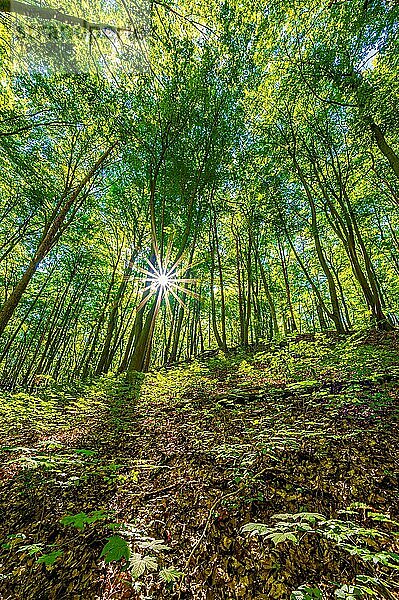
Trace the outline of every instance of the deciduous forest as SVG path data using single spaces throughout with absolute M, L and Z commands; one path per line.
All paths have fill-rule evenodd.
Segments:
M 113 599 L 230 600 L 399 600 L 399 3 L 395 0 L 151 0 L 67 0 L 60 6 L 51 0 L 0 0 L 0 600 L 109 600 Z

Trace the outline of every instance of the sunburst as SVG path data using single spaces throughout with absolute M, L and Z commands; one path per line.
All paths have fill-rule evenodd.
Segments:
M 183 253 L 179 253 L 175 259 L 171 260 L 172 239 L 170 239 L 165 253 L 159 250 L 158 244 L 153 241 L 155 260 L 146 260 L 147 265 L 143 266 L 136 265 L 136 270 L 145 276 L 145 286 L 142 290 L 142 299 L 136 310 L 136 316 L 151 299 L 155 299 L 147 315 L 151 319 L 150 323 L 146 322 L 147 337 L 142 354 L 142 367 L 145 371 L 149 368 L 153 336 L 157 317 L 163 300 L 170 318 L 170 324 L 174 323 L 174 317 L 171 304 L 173 298 L 182 310 L 188 309 L 184 301 L 186 297 L 199 298 L 198 294 L 194 291 L 196 280 L 187 276 L 192 268 L 192 255 L 185 265 Z
M 155 317 L 164 299 L 168 313 L 172 315 L 170 300 L 172 296 L 183 309 L 189 309 L 178 293 L 198 299 L 199 295 L 188 286 L 196 284 L 196 279 L 181 276 L 180 272 L 183 256 L 174 262 L 170 261 L 170 250 L 169 248 L 163 261 L 157 252 L 156 255 L 156 265 L 147 259 L 148 269 L 136 265 L 136 269 L 145 276 L 146 286 L 142 289 L 143 298 L 136 310 L 140 310 L 156 295 L 156 304 L 154 316 Z M 194 265 L 190 264 L 183 269 L 185 273 Z

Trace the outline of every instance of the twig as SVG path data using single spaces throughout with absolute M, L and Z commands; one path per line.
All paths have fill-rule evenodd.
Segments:
M 223 495 L 214 502 L 210 509 L 209 514 L 207 519 L 202 533 L 200 537 L 194 545 L 190 554 L 187 560 L 184 568 L 187 569 L 192 558 L 196 550 L 201 542 L 204 538 L 206 534 L 208 528 L 211 521 L 213 512 L 217 505 L 223 500 L 227 498 L 237 494 L 240 490 L 236 490 L 227 494 Z
M 141 500 L 144 500 L 149 499 L 156 496 L 157 495 L 175 488 L 179 486 L 182 487 L 193 483 L 197 483 L 199 482 L 194 480 L 190 480 L 186 482 L 177 482 L 175 483 L 162 488 L 147 492 L 143 495 L 139 496 Z

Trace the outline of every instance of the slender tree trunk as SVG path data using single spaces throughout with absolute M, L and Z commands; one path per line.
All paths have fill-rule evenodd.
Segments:
M 225 299 L 224 282 L 222 265 L 219 244 L 219 238 L 217 229 L 217 225 L 215 211 L 213 211 L 213 225 L 214 247 L 216 251 L 216 255 L 218 268 L 219 279 L 219 283 L 221 299 L 221 334 L 222 348 L 225 352 L 227 350 L 226 327 L 226 314 Z
M 375 122 L 370 122 L 370 129 L 373 135 L 379 149 L 388 161 L 397 178 L 399 179 L 399 157 L 394 151 L 391 146 L 387 143 L 386 139 L 381 129 Z
M 159 288 L 155 299 L 147 314 L 144 325 L 141 329 L 127 370 L 128 378 L 134 372 L 146 372 L 149 368 L 155 323 L 161 300 L 162 300 L 162 290 Z
M 264 267 L 260 258 L 258 250 L 256 250 L 256 256 L 258 263 L 264 290 L 265 292 L 266 298 L 269 308 L 272 321 L 273 334 L 278 336 L 279 332 L 279 328 L 276 309 L 275 304 L 268 285 L 266 274 Z
M 307 182 L 304 174 L 294 154 L 292 157 L 294 164 L 303 187 L 311 209 L 311 223 L 312 233 L 315 243 L 316 252 L 321 266 L 327 280 L 332 310 L 327 313 L 334 323 L 337 333 L 343 333 L 346 331 L 342 320 L 337 291 L 333 275 L 327 263 L 322 246 L 319 233 L 317 218 L 316 208 L 312 192 Z M 326 326 L 323 315 L 324 308 L 320 303 L 319 314 L 319 318 L 322 329 Z
M 104 372 L 106 372 L 112 362 L 113 357 L 110 351 L 112 341 L 114 336 L 114 332 L 117 325 L 119 307 L 127 288 L 128 282 L 133 270 L 135 256 L 131 256 L 129 261 L 125 269 L 122 281 L 120 283 L 114 300 L 111 307 L 110 314 L 108 319 L 106 335 L 102 350 L 98 362 L 95 373 L 97 376 Z M 118 263 L 117 262 L 113 274 L 113 281 L 115 277 L 115 271 Z
M 298 330 L 295 318 L 294 313 L 291 295 L 291 291 L 289 281 L 287 267 L 285 254 L 283 249 L 279 237 L 278 239 L 278 246 L 280 259 L 283 273 L 283 277 L 285 286 L 287 302 L 289 310 L 290 318 L 290 325 L 287 326 L 287 321 L 285 318 L 284 325 L 285 333 L 294 332 Z
M 214 277 L 215 267 L 215 263 L 214 256 L 215 252 L 213 240 L 211 242 L 210 260 L 211 258 L 210 279 L 210 285 L 211 307 L 211 311 L 212 327 L 213 331 L 218 347 L 223 350 L 224 346 L 222 338 L 219 333 L 217 319 L 216 311 L 215 288 L 215 281 Z M 212 237 L 212 233 L 210 233 L 210 237 Z
M 117 145 L 116 141 L 107 149 L 73 191 L 69 190 L 64 196 L 69 195 L 52 220 L 45 228 L 38 247 L 35 254 L 17 285 L 3 305 L 0 311 L 0 336 L 2 335 L 7 325 L 14 313 L 38 266 L 45 257 L 49 253 L 55 242 L 59 239 L 64 223 L 69 212 L 85 187 L 92 179 Z
M 235 234 L 236 265 L 237 280 L 238 298 L 239 313 L 240 329 L 240 342 L 242 345 L 245 337 L 245 306 L 243 296 L 242 284 L 241 269 L 241 254 L 239 242 L 238 238 L 238 234 Z

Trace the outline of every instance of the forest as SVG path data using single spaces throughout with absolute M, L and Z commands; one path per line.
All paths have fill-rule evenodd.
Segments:
M 399 3 L 395 0 L 67 0 L 60 6 L 52 0 L 0 1 L 0 600 L 109 600 L 113 599 L 230 600 L 399 600 Z

